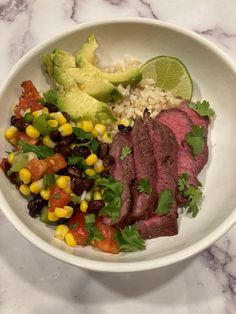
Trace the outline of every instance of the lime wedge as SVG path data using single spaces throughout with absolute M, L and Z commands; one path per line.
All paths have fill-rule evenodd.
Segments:
M 191 99 L 192 95 L 193 86 L 191 77 L 185 65 L 178 59 L 174 57 L 166 56 L 159 56 L 149 60 L 141 67 L 142 75 L 143 79 L 147 78 L 151 78 L 155 81 L 157 86 L 161 88 L 165 91 L 170 91 L 176 96 L 180 97 L 184 99 Z

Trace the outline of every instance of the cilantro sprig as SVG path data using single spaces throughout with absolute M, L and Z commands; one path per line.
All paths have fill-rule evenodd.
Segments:
M 104 238 L 104 237 L 99 230 L 96 225 L 95 222 L 96 219 L 94 214 L 90 214 L 85 216 L 85 228 L 89 233 L 88 240 L 87 238 L 87 243 L 89 243 L 94 240 L 103 240 Z
M 203 117 L 207 117 L 211 118 L 215 116 L 215 112 L 210 106 L 209 102 L 205 100 L 204 100 L 201 102 L 199 101 L 195 103 L 191 102 L 190 102 L 188 106 L 199 114 L 199 115 Z
M 173 194 L 171 190 L 166 189 L 166 190 L 161 191 L 159 194 L 158 205 L 156 210 L 155 213 L 162 215 L 168 214 L 170 212 L 171 206 L 173 202 Z
M 189 176 L 187 173 L 183 173 L 178 180 L 178 189 L 181 195 L 187 199 L 187 202 L 185 206 L 187 210 L 187 212 L 192 214 L 192 217 L 196 217 L 199 211 L 199 206 L 201 202 L 202 198 L 202 192 L 200 189 L 201 185 L 200 181 L 197 187 L 191 186 L 188 182 Z
M 37 156 L 40 159 L 44 159 L 48 157 L 53 155 L 54 153 L 53 149 L 42 145 L 38 145 L 38 146 L 30 144 L 20 140 L 19 142 L 18 140 L 18 144 L 25 153 L 30 152 L 34 152 Z
M 145 248 L 145 243 L 143 239 L 141 237 L 136 225 L 130 225 L 128 226 L 127 226 L 123 229 L 119 229 L 117 232 L 116 238 L 119 246 L 119 250 L 122 251 L 129 252 L 133 252 L 146 249 Z
M 97 140 L 95 140 L 91 134 L 91 133 L 85 131 L 79 128 L 75 127 L 73 127 L 73 132 L 79 142 L 83 141 L 81 142 L 83 143 L 78 144 L 78 146 L 85 146 L 89 147 L 92 151 L 92 152 L 96 153 L 99 147 L 99 144 Z
M 122 149 L 122 150 L 121 154 L 120 159 L 123 160 L 128 157 L 131 153 L 132 152 L 130 147 L 128 146 L 124 146 Z
M 141 193 L 144 192 L 142 193 L 151 194 L 152 192 L 152 188 L 149 183 L 147 179 L 145 178 L 141 178 L 138 182 L 137 190 Z
M 204 128 L 193 124 L 192 131 L 186 134 L 185 139 L 186 141 L 191 147 L 194 155 L 196 156 L 200 154 L 204 146 Z

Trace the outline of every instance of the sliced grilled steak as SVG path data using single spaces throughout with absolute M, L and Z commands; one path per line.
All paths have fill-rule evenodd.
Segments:
M 153 211 L 155 207 L 157 198 L 156 185 L 157 178 L 156 163 L 154 157 L 152 148 L 152 144 L 149 137 L 148 131 L 143 122 L 141 118 L 137 118 L 134 125 L 132 132 L 133 148 L 133 154 L 135 167 L 136 177 L 136 183 L 134 184 L 132 189 L 133 203 L 132 211 L 129 218 L 130 222 L 137 221 L 135 220 L 148 218 Z M 139 192 L 137 189 L 139 180 L 145 178 L 148 182 L 152 189 L 150 195 L 143 192 Z
M 115 225 L 120 227 L 124 225 L 126 221 L 127 215 L 131 207 L 131 193 L 130 189 L 131 181 L 135 179 L 134 163 L 132 153 L 122 160 L 120 159 L 122 152 L 123 148 L 127 146 L 132 149 L 132 138 L 130 133 L 123 133 L 119 132 L 115 137 L 112 144 L 110 149 L 110 153 L 115 159 L 115 163 L 111 171 L 112 177 L 113 175 L 114 180 L 121 182 L 123 187 L 123 191 L 121 195 L 121 201 L 122 205 L 120 209 L 120 216 L 118 220 L 114 224 Z M 104 217 L 104 222 L 109 225 L 113 224 L 111 219 L 107 217 Z
M 195 111 L 188 107 L 189 100 L 185 100 L 179 105 L 178 109 L 186 113 L 191 120 L 194 125 L 198 125 L 199 126 L 204 127 L 204 139 L 205 145 L 204 143 L 204 148 L 200 154 L 198 156 L 194 157 L 196 170 L 196 171 L 198 175 L 208 161 L 208 146 L 207 142 L 208 132 L 209 119 L 206 117 L 202 117 Z
M 144 123 L 148 130 L 151 141 L 153 145 L 153 152 L 157 168 L 158 179 L 156 183 L 156 189 L 158 193 L 167 189 L 172 191 L 173 201 L 169 215 L 161 215 L 153 214 L 154 216 L 147 220 L 143 220 L 136 223 L 141 234 L 145 238 L 151 238 L 176 234 L 178 232 L 177 219 L 177 204 L 176 200 L 177 180 L 178 176 L 177 169 L 177 161 L 178 145 L 175 137 L 172 131 L 168 127 L 157 120 L 151 119 L 147 111 L 144 114 Z

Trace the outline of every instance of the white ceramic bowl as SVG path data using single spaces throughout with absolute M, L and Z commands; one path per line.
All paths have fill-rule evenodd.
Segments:
M 66 247 L 63 242 L 53 238 L 53 230 L 27 215 L 26 203 L 15 189 L 1 173 L 0 180 L 0 202 L 2 210 L 8 219 L 23 236 L 47 253 L 66 262 L 85 268 L 99 271 L 126 272 L 145 270 L 159 267 L 177 262 L 199 252 L 211 244 L 228 230 L 236 222 L 236 142 L 234 138 L 236 131 L 236 68 L 234 63 L 221 51 L 212 44 L 198 35 L 178 27 L 148 19 L 126 18 L 127 19 L 111 20 L 80 25 L 34 48 L 16 64 L 5 82 L 1 87 L 0 96 L 0 103 L 1 109 L 0 124 L 2 131 L 7 128 L 13 104 L 17 102 L 20 92 L 20 83 L 24 80 L 31 79 L 42 92 L 49 87 L 48 81 L 41 68 L 41 59 L 43 54 L 57 47 L 75 52 L 85 40 L 89 34 L 94 33 L 98 40 L 100 47 L 98 51 L 102 59 L 108 64 L 118 60 L 122 60 L 124 56 L 128 55 L 144 61 L 158 55 L 169 55 L 178 57 L 185 63 L 195 83 L 195 92 L 204 99 L 209 100 L 217 115 L 209 133 L 210 158 L 207 165 L 202 172 L 201 179 L 204 185 L 204 199 L 201 210 L 197 218 L 181 217 L 179 223 L 179 235 L 172 237 L 160 238 L 147 241 L 147 249 L 140 252 L 116 255 L 105 254 L 89 247 L 84 248 L 78 247 L 74 249 Z M 0 144 L 0 153 L 2 157 L 9 148 L 2 136 Z

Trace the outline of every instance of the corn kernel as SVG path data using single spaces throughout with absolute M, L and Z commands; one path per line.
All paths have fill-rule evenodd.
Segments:
M 38 194 L 42 191 L 44 187 L 43 183 L 43 179 L 41 179 L 36 181 L 32 183 L 31 183 L 30 187 L 30 191 L 33 193 Z
M 48 212 L 48 220 L 52 222 L 58 221 L 60 218 L 56 216 L 54 212 Z
M 95 173 L 100 173 L 105 169 L 103 165 L 103 163 L 101 159 L 97 159 L 97 160 L 94 164 L 94 170 L 97 172 Z
M 84 122 L 80 121 L 76 123 L 77 127 L 82 129 L 83 127 L 83 123 Z
M 28 136 L 34 139 L 36 139 L 40 136 L 40 132 L 33 126 L 31 125 L 29 125 L 27 126 L 25 131 Z
M 39 110 L 35 110 L 37 111 L 32 112 L 33 117 L 36 118 L 40 116 L 43 112 L 43 110 L 41 109 Z
M 6 130 L 4 134 L 7 140 L 8 139 L 13 139 L 16 134 L 18 131 L 18 129 L 14 126 L 9 127 L 7 130 Z
M 64 206 L 64 208 L 67 212 L 65 216 L 65 218 L 70 218 L 72 215 L 74 211 L 73 207 L 69 206 Z
M 98 133 L 94 128 L 91 132 L 92 136 L 95 138 L 99 137 L 98 136 Z
M 97 160 L 97 155 L 92 153 L 93 154 L 91 154 L 85 159 L 85 163 L 89 166 L 90 166 L 94 165 Z
M 98 134 L 102 136 L 106 131 L 106 126 L 102 124 L 96 124 L 94 128 L 97 132 Z
M 105 132 L 101 138 L 101 141 L 105 143 L 110 144 L 112 143 L 112 140 L 111 135 L 106 132 L 106 134 Z
M 88 121 L 84 120 L 83 122 L 82 120 L 82 129 L 86 132 L 91 132 L 93 129 L 93 125 L 92 121 Z
M 93 200 L 101 200 L 102 198 L 102 196 L 100 192 L 96 191 L 97 192 L 94 192 L 93 196 Z
M 56 121 L 60 124 L 58 125 L 62 125 L 66 123 L 67 121 L 63 114 L 60 112 L 53 112 L 55 113 L 50 113 L 50 117 L 54 118 L 52 119 L 58 120 Z
M 130 120 L 126 119 L 127 118 L 123 118 L 118 121 L 118 125 L 125 125 L 123 126 L 128 127 L 130 124 Z
M 60 218 L 64 218 L 67 213 L 66 209 L 58 207 L 56 207 L 54 211 L 55 215 Z
M 29 196 L 31 193 L 28 185 L 24 184 L 23 184 L 21 185 L 20 185 L 19 189 L 21 193 L 25 196 Z
M 49 111 L 47 107 L 44 107 L 42 110 L 44 114 L 49 114 Z
M 55 238 L 62 240 L 64 240 L 64 239 L 66 235 L 69 231 L 69 230 L 68 226 L 61 224 L 62 225 L 58 225 L 56 228 L 54 235 Z
M 8 161 L 12 166 L 15 156 L 14 152 L 12 152 L 8 154 Z
M 48 190 L 44 189 L 40 191 L 40 193 L 41 197 L 45 200 L 49 200 L 50 196 L 50 191 L 47 189 Z
M 91 177 L 95 175 L 96 173 L 94 169 L 89 168 L 85 170 L 85 173 L 89 176 Z
M 44 137 L 43 140 L 43 144 L 48 147 L 50 148 L 54 148 L 56 145 L 56 143 L 52 141 L 50 137 L 48 135 Z
M 20 169 L 19 173 L 19 177 L 21 181 L 25 184 L 29 184 L 31 180 L 31 173 L 27 168 L 24 168 Z
M 50 120 L 48 120 L 48 125 L 53 128 L 56 128 L 58 125 L 58 121 L 54 119 Z
M 61 133 L 62 137 L 64 137 L 72 134 L 73 133 L 73 129 L 71 125 L 68 123 L 64 123 L 63 125 L 59 127 L 58 131 Z
M 84 201 L 81 201 L 80 208 L 81 211 L 85 213 L 86 211 L 87 213 L 88 205 L 88 204 L 86 200 L 82 200 Z
M 77 244 L 75 239 L 72 233 L 68 232 L 70 233 L 67 233 L 65 237 L 65 241 L 68 246 L 73 247 L 77 245 L 75 244 Z
M 62 189 L 66 189 L 68 185 L 69 180 L 70 182 L 70 177 L 68 176 L 60 176 L 56 179 L 56 183 L 58 187 Z

